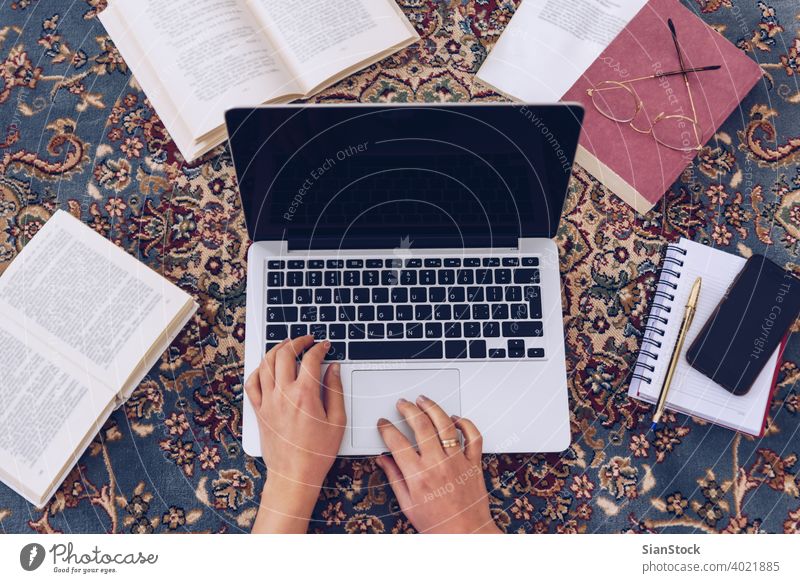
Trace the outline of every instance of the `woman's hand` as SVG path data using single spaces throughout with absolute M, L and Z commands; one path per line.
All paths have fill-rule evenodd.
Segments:
M 375 461 L 384 471 L 404 513 L 418 531 L 432 533 L 501 533 L 491 517 L 481 463 L 482 447 L 482 435 L 470 420 L 448 416 L 434 401 L 420 395 L 416 405 L 403 399 L 397 402 L 397 408 L 414 432 L 418 450 L 413 447 L 405 436 L 388 420 L 382 419 L 377 422 L 382 438 L 393 455 L 380 457 Z M 465 441 L 464 446 L 444 447 L 444 444 L 459 443 L 457 430 L 461 430 Z
M 334 462 L 345 431 L 346 415 L 338 364 L 331 364 L 321 379 L 321 368 L 324 357 L 329 348 L 329 342 L 314 344 L 313 336 L 305 336 L 291 340 L 286 340 L 268 352 L 257 370 L 246 380 L 245 390 L 257 414 L 262 455 L 268 470 L 260 508 L 252 532 L 305 532 L 324 479 Z M 298 371 L 296 359 L 307 348 Z

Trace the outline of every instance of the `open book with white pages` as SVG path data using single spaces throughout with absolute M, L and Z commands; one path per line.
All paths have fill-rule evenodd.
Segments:
M 679 242 L 668 246 L 663 263 L 653 305 L 649 314 L 628 395 L 652 404 L 658 400 L 681 323 L 684 309 L 694 281 L 698 277 L 702 277 L 702 288 L 697 309 L 684 344 L 666 403 L 667 409 L 703 419 L 712 423 L 755 436 L 763 433 L 769 404 L 774 387 L 782 345 L 773 353 L 748 393 L 740 396 L 734 395 L 691 366 L 686 359 L 686 352 L 705 324 L 746 262 L 744 258 L 681 238 Z
M 185 159 L 190 162 L 227 139 L 223 116 L 226 110 L 239 106 L 254 106 L 264 103 L 283 103 L 310 96 L 363 68 L 417 41 L 419 35 L 394 0 L 110 0 L 108 7 L 99 14 L 100 19 Z
M 57 211 L 29 242 L 0 277 L 0 389 L 0 480 L 39 508 L 49 500 L 111 413 L 127 399 L 198 308 L 190 296 L 65 211 Z

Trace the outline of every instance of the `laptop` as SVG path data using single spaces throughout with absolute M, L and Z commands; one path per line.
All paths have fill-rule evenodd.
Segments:
M 399 397 L 414 401 L 421 393 L 436 401 L 449 413 L 470 418 L 484 434 L 484 452 L 560 452 L 570 445 L 570 432 L 558 253 L 554 243 L 581 127 L 583 109 L 573 104 L 541 105 L 496 104 L 414 105 L 288 105 L 232 109 L 225 116 L 249 239 L 246 305 L 245 376 L 257 368 L 265 352 L 285 338 L 309 334 L 332 343 L 325 363 L 340 361 L 349 424 L 339 455 L 375 455 L 386 450 L 375 425 L 380 416 L 391 420 L 413 441 L 413 435 L 394 408 Z M 251 456 L 261 455 L 256 415 L 245 397 L 243 416 L 243 448 Z

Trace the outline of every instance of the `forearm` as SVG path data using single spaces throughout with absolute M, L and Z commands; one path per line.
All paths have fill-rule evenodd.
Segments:
M 309 521 L 320 492 L 320 487 L 288 483 L 277 477 L 268 478 L 261 495 L 260 506 L 252 531 L 253 533 L 294 534 L 301 534 L 307 532 Z

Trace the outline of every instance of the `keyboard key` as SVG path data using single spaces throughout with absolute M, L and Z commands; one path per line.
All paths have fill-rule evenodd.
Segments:
M 352 293 L 353 303 L 358 304 L 365 304 L 370 303 L 371 296 L 369 288 L 355 288 Z
M 484 267 L 496 267 L 500 266 L 500 259 L 498 258 L 490 257 L 488 258 L 483 258 L 483 259 L 482 263 Z
M 356 271 L 344 271 L 344 286 L 356 286 L 361 285 L 360 281 L 360 272 Z
M 507 304 L 493 304 L 491 309 L 492 313 L 492 318 L 495 320 L 509 320 L 509 309 Z
M 469 302 L 484 302 L 484 289 L 481 287 L 468 287 L 466 290 L 466 300 Z
M 435 320 L 450 320 L 452 317 L 452 313 L 451 306 L 447 304 L 441 304 L 435 306 L 433 316 Z
M 399 339 L 403 338 L 404 332 L 404 325 L 401 323 L 390 323 L 386 325 L 386 335 L 388 339 Z
M 294 295 L 290 289 L 269 289 L 267 295 L 267 303 L 271 305 L 274 304 L 294 304 Z
M 322 324 L 313 324 L 309 326 L 309 333 L 314 336 L 315 340 L 323 340 L 327 339 L 327 329 L 326 325 Z
M 506 351 L 503 349 L 489 349 L 489 358 L 505 358 L 506 356 Z
M 527 350 L 527 354 L 528 358 L 542 358 L 545 356 L 545 352 L 543 348 L 530 348 Z
M 486 342 L 483 340 L 472 340 L 468 342 L 469 346 L 469 358 L 486 358 L 487 353 L 486 348 Z
M 312 260 L 308 260 L 308 261 L 307 265 L 308 269 L 323 269 L 325 265 L 325 261 L 323 260 L 318 260 L 314 259 Z
M 510 302 L 518 302 L 522 301 L 522 290 L 521 286 L 509 286 L 505 288 L 505 301 Z
M 346 267 L 349 269 L 358 269 L 363 268 L 364 262 L 363 260 L 359 259 L 348 259 L 346 262 Z
M 396 320 L 401 321 L 409 321 L 413 319 L 413 306 L 409 305 L 398 305 L 395 310 L 396 314 Z
M 284 274 L 280 272 L 268 272 L 267 277 L 267 283 L 268 287 L 282 287 L 284 284 Z
M 511 358 L 521 358 L 525 356 L 525 346 L 523 340 L 508 340 L 508 356 Z
M 511 283 L 512 274 L 510 269 L 497 269 L 494 273 L 494 279 L 496 284 L 506 284 Z
M 443 264 L 446 267 L 460 267 L 461 265 L 461 259 L 459 258 L 448 258 L 444 259 Z
M 328 287 L 337 287 L 341 285 L 342 277 L 342 273 L 337 271 L 326 271 L 324 274 L 325 285 Z
M 480 267 L 481 263 L 481 259 L 479 258 L 464 258 L 463 263 L 464 267 Z
M 305 261 L 303 260 L 292 260 L 288 261 L 288 268 L 291 269 L 304 269 L 305 267 Z
M 503 337 L 541 337 L 543 332 L 542 321 L 515 321 L 513 322 L 503 322 L 502 327 Z
M 420 306 L 415 306 L 415 314 L 414 318 L 418 321 L 423 321 L 432 319 L 432 307 L 429 305 L 424 305 Z
M 356 319 L 356 306 L 340 306 L 338 309 L 338 317 L 339 321 L 348 322 L 354 322 Z
M 277 260 L 271 260 L 267 262 L 267 266 L 269 270 L 274 270 L 285 269 L 286 265 L 285 261 Z
M 445 302 L 447 296 L 447 292 L 446 288 L 442 287 L 433 287 L 428 289 L 429 301 L 432 303 L 440 303 Z
M 480 322 L 465 322 L 464 325 L 464 336 L 469 338 L 480 337 L 481 333 L 482 327 Z
M 386 286 L 394 286 L 398 284 L 399 280 L 399 272 L 394 270 L 383 270 L 380 275 L 381 279 L 381 285 Z
M 278 342 L 285 339 L 289 337 L 288 334 L 288 325 L 267 325 L 266 339 L 271 342 Z
M 318 309 L 319 321 L 322 322 L 331 322 L 336 321 L 337 311 L 336 307 L 332 306 L 323 306 Z
M 462 326 L 460 322 L 449 322 L 444 325 L 444 334 L 446 338 L 462 338 Z
M 308 306 L 300 308 L 300 321 L 305 322 L 317 322 L 317 316 L 318 312 L 316 306 Z
M 383 260 L 381 259 L 370 259 L 366 260 L 366 267 L 369 268 L 382 268 L 383 266 Z
M 410 258 L 405 261 L 405 266 L 409 268 L 418 268 L 422 267 L 422 260 L 417 258 Z
M 489 285 L 493 283 L 492 271 L 487 269 L 476 269 L 475 272 L 475 283 L 481 285 Z
M 330 324 L 328 328 L 328 335 L 330 340 L 336 340 L 345 339 L 347 333 L 345 324 Z
M 455 270 L 447 269 L 443 269 L 438 272 L 438 285 L 452 285 L 455 281 Z
M 524 297 L 528 302 L 530 319 L 538 319 L 542 318 L 542 309 L 541 292 L 539 286 L 525 286 L 523 291 Z
M 435 322 L 430 322 L 425 324 L 425 337 L 430 339 L 435 338 L 441 338 L 443 333 L 443 327 L 441 323 Z
M 323 359 L 327 361 L 346 360 L 346 344 L 342 342 L 331 342 L 330 348 Z
M 456 320 L 469 320 L 471 314 L 470 305 L 466 304 L 455 304 L 453 307 L 453 318 Z
M 517 303 L 519 304 L 511 304 L 510 309 L 511 314 L 511 318 L 517 320 L 528 320 L 528 304 Z
M 267 307 L 267 322 L 271 323 L 288 322 L 296 322 L 298 318 L 298 307 L 285 306 L 287 307 Z
M 299 305 L 307 305 L 313 303 L 313 294 L 312 290 L 308 289 L 297 289 L 295 292 L 295 302 Z
M 488 320 L 490 317 L 490 308 L 489 304 L 474 304 L 472 307 L 472 315 L 473 319 L 478 320 Z
M 428 258 L 430 259 L 425 259 L 424 262 L 425 267 L 431 267 L 436 268 L 441 267 L 442 263 L 442 260 L 438 258 Z
M 303 276 L 303 272 L 297 271 L 291 271 L 287 273 L 286 279 L 288 287 L 299 287 L 303 285 L 304 280 Z
M 308 335 L 308 329 L 307 325 L 303 324 L 295 324 L 290 326 L 290 338 L 296 338 Z
M 274 348 L 280 344 L 275 342 L 269 342 L 271 343 L 266 343 L 265 348 L 265 352 L 269 352 L 270 351 Z
M 365 329 L 364 325 L 358 324 L 349 324 L 348 327 L 348 339 L 352 340 L 357 339 L 361 339 L 365 338 Z
M 534 267 L 539 266 L 539 259 L 536 257 L 526 257 L 522 258 L 522 265 L 528 267 L 526 266 L 530 266 Z
M 531 283 L 538 284 L 540 275 L 538 269 L 528 269 L 523 268 L 514 270 L 514 283 L 521 284 Z
M 379 275 L 378 271 L 374 270 L 369 270 L 362 272 L 362 285 L 369 286 L 379 285 Z
M 340 259 L 335 260 L 327 260 L 326 265 L 327 269 L 342 269 L 345 265 L 345 261 Z M 355 260 L 360 262 L 362 260 Z M 350 265 L 347 266 L 350 267 Z M 349 260 L 348 263 L 349 265 Z
M 384 341 L 349 342 L 349 359 L 354 360 L 384 360 L 407 359 L 441 359 L 443 354 L 441 341 Z
M 471 270 L 465 270 L 463 269 L 458 271 L 457 278 L 457 282 L 461 285 L 470 285 L 474 283 L 474 272 Z
M 508 267 L 515 267 L 519 265 L 519 259 L 515 257 L 507 257 L 502 259 L 502 265 Z
M 498 322 L 482 322 L 483 332 L 483 336 L 487 338 L 500 337 L 500 327 Z
M 423 325 L 418 323 L 405 324 L 406 328 L 406 338 L 414 339 L 423 337 Z
M 385 262 L 385 267 L 390 268 L 395 268 L 399 269 L 403 266 L 403 262 L 402 259 L 398 258 L 394 258 L 392 259 L 386 259 Z
M 425 288 L 416 287 L 410 288 L 409 295 L 410 301 L 413 303 L 423 303 L 427 301 L 427 293 Z
M 390 294 L 392 303 L 404 303 L 408 302 L 408 290 L 405 288 L 396 287 L 391 289 L 391 293 Z
M 452 303 L 465 301 L 466 297 L 465 292 L 465 288 L 461 287 L 453 287 L 448 290 L 448 295 L 447 297 L 448 301 Z
M 445 352 L 446 358 L 453 359 L 467 358 L 467 342 L 462 340 L 458 341 L 453 340 L 445 341 Z
M 437 284 L 436 277 L 436 271 L 432 270 L 421 270 L 419 273 L 419 284 L 428 286 Z M 441 280 L 439 283 L 442 284 Z
M 376 317 L 378 321 L 389 321 L 394 320 L 394 310 L 393 306 L 389 305 L 378 305 L 376 311 Z
M 503 288 L 499 286 L 491 286 L 486 288 L 486 301 L 491 302 L 498 302 L 503 301 Z
M 416 285 L 418 284 L 417 276 L 417 272 L 413 270 L 404 270 L 400 272 L 400 283 L 407 286 Z
M 342 288 L 334 290 L 334 302 L 337 304 L 346 304 L 351 302 L 351 290 L 346 288 Z
M 383 339 L 385 336 L 385 328 L 384 324 L 369 324 L 367 328 L 367 337 L 371 339 Z
M 318 289 L 314 291 L 314 302 L 318 304 L 330 304 L 332 300 L 332 293 L 330 289 Z
M 385 288 L 372 288 L 372 303 L 377 304 L 384 304 L 389 302 L 389 290 Z
M 374 306 L 368 305 L 370 306 L 358 306 L 357 311 L 357 317 L 358 321 L 363 322 L 373 321 L 375 318 L 375 311 Z

